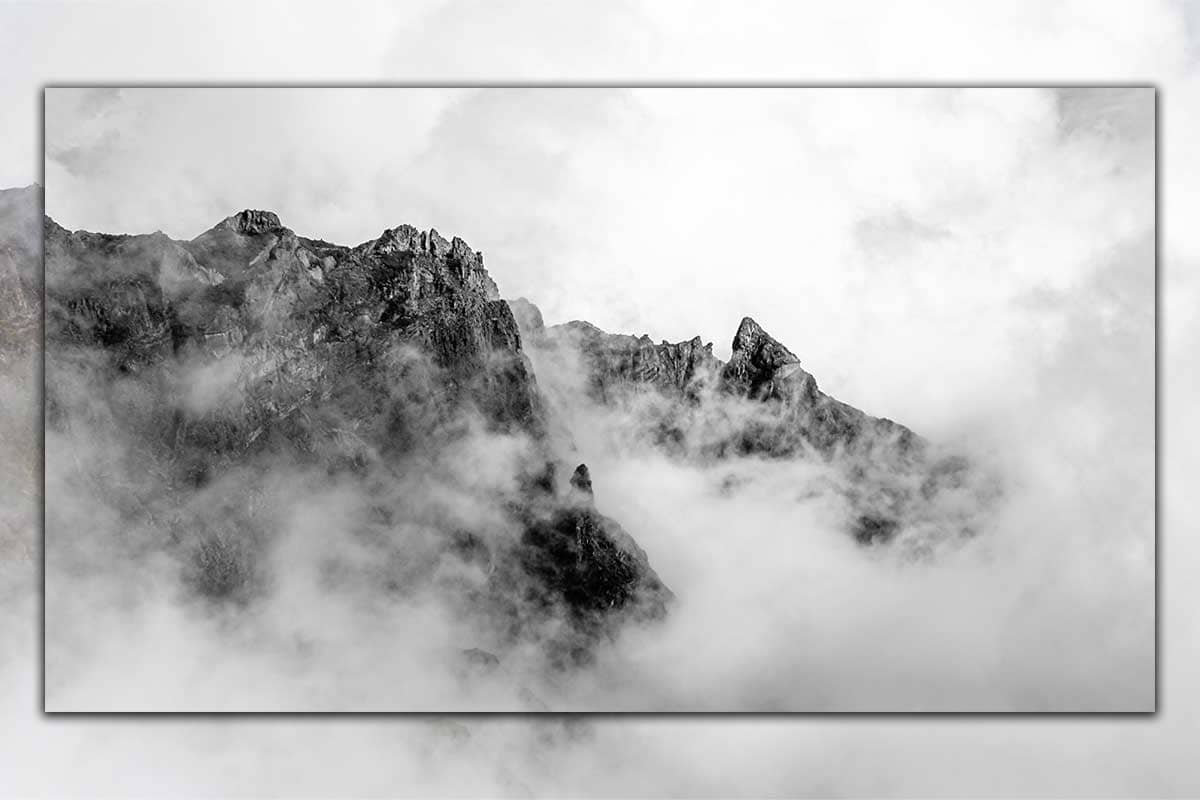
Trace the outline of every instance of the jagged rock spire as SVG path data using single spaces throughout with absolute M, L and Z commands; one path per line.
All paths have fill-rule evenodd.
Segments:
M 799 363 L 799 358 L 765 331 L 755 320 L 748 316 L 743 318 L 733 339 L 732 348 L 735 358 L 740 353 L 744 353 L 758 364 L 765 366 L 777 367 L 792 363 Z
M 809 400 L 816 400 L 816 381 L 799 367 L 799 358 L 771 336 L 750 317 L 744 317 L 733 340 L 731 360 L 725 365 L 722 375 L 725 386 L 736 393 L 759 399 L 781 399 L 794 393 L 783 384 L 790 379 L 794 379 L 795 384 Z
M 584 493 L 589 497 L 593 497 L 593 487 L 588 468 L 585 464 L 579 464 L 574 471 L 571 477 L 570 482 L 571 487 L 575 490 Z

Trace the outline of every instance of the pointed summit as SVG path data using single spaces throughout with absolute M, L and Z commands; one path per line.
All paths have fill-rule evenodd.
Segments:
M 798 357 L 766 332 L 759 324 L 749 317 L 744 317 L 739 326 L 732 343 L 732 357 L 723 370 L 723 378 L 727 387 L 745 396 L 762 399 L 771 398 L 780 398 L 792 392 L 784 387 L 784 382 L 796 375 L 799 379 L 799 385 L 805 395 L 815 395 L 816 385 L 811 376 L 800 368 L 800 361 Z
M 761 337 L 766 336 L 765 332 L 758 323 L 749 316 L 745 316 L 741 321 L 736 332 L 731 348 L 735 351 L 751 349 L 754 345 Z
M 747 316 L 742 319 L 732 343 L 732 350 L 735 358 L 741 353 L 759 365 L 777 368 L 786 364 L 801 362 L 799 358 L 765 331 L 755 320 Z

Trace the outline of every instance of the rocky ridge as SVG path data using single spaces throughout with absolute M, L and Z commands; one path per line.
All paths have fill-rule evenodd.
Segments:
M 363 497 L 352 528 L 380 554 L 368 577 L 389 592 L 433 580 L 448 553 L 471 574 L 451 581 L 463 608 L 501 632 L 491 648 L 542 634 L 548 621 L 566 618 L 568 625 L 549 636 L 549 651 L 559 663 L 577 663 L 597 638 L 614 634 L 625 621 L 660 619 L 673 598 L 632 536 L 597 509 L 591 473 L 579 464 L 565 483 L 548 431 L 551 417 L 529 353 L 566 349 L 581 354 L 590 395 L 599 404 L 618 405 L 647 392 L 663 401 L 648 427 L 657 443 L 678 456 L 717 460 L 739 456 L 822 459 L 838 464 L 848 477 L 849 531 L 863 545 L 887 544 L 935 494 L 960 486 L 968 466 L 960 459 L 932 458 L 928 444 L 902 425 L 872 417 L 823 393 L 795 355 L 747 317 L 733 338 L 731 359 L 723 363 L 699 337 L 676 344 L 605 332 L 583 321 L 546 327 L 537 308 L 525 300 L 503 301 L 479 254 L 463 240 L 401 224 L 353 248 L 297 235 L 269 211 L 244 210 L 186 242 L 162 234 L 118 235 L 70 231 L 44 218 L 48 428 L 121 445 L 118 473 L 138 477 L 106 489 L 130 525 L 142 525 L 181 554 L 188 583 L 214 601 L 250 602 L 261 577 L 256 555 L 271 541 L 271 524 L 258 512 L 273 468 L 300 469 L 320 482 L 349 481 Z M 486 448 L 499 441 L 520 441 L 522 454 L 509 485 L 479 487 L 480 450 L 463 465 L 447 456 L 464 443 Z M 488 523 L 461 519 L 454 509 L 411 499 L 436 480 L 489 510 Z M 435 532 L 438 543 L 420 559 L 403 549 L 396 532 L 413 524 Z
M 251 515 L 270 469 L 283 463 L 332 480 L 350 480 L 364 496 L 362 535 L 390 541 L 402 524 L 421 523 L 443 539 L 419 564 L 397 543 L 387 556 L 404 565 L 380 583 L 392 588 L 423 581 L 449 552 L 479 571 L 459 592 L 475 612 L 504 617 L 496 627 L 519 639 L 548 619 L 566 615 L 570 635 L 559 635 L 555 653 L 576 660 L 594 637 L 610 634 L 622 618 L 661 618 L 671 597 L 632 538 L 583 498 L 577 484 L 562 485 L 545 439 L 545 414 L 515 319 L 483 266 L 482 256 L 463 241 L 403 224 L 353 248 L 295 235 L 271 212 L 246 209 L 189 241 L 175 241 L 160 233 L 130 236 L 68 231 L 46 217 L 47 418 L 50 429 L 97 438 L 101 429 L 131 455 L 116 472 L 134 476 L 123 511 L 133 522 L 151 520 L 185 553 L 185 577 L 205 596 L 246 602 L 259 578 L 254 554 L 271 535 Z M 475 489 L 469 465 L 449 464 L 445 454 L 458 444 L 505 439 L 526 442 L 514 489 Z M 470 500 L 492 508 L 493 526 L 513 533 L 469 529 L 447 509 L 395 496 L 394 487 L 438 474 Z M 195 497 L 220 486 L 222 514 L 196 510 Z
M 749 317 L 743 318 L 732 339 L 730 360 L 724 363 L 699 336 L 680 342 L 653 342 L 650 337 L 608 333 L 582 320 L 547 327 L 537 306 L 522 298 L 512 302 L 529 350 L 580 354 L 588 395 L 600 405 L 630 407 L 648 395 L 667 402 L 645 405 L 650 413 L 629 413 L 630 419 L 645 425 L 645 434 L 661 447 L 680 457 L 713 461 L 742 456 L 776 459 L 806 458 L 836 465 L 846 478 L 844 493 L 853 511 L 846 526 L 860 544 L 886 544 L 900 532 L 905 520 L 920 516 L 939 493 L 961 489 L 970 478 L 970 464 L 959 455 L 937 453 L 931 444 L 904 426 L 885 418 L 875 418 L 822 392 L 799 358 Z M 971 535 L 968 525 L 958 525 L 957 534 Z

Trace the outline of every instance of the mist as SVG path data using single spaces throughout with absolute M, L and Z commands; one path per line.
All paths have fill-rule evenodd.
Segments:
M 40 153 L 37 90 L 43 81 L 81 74 L 127 79 L 265 77 L 293 81 L 319 74 L 326 79 L 544 77 L 547 68 L 571 77 L 721 77 L 826 80 L 962 77 L 992 81 L 1115 78 L 1160 80 L 1168 165 L 1163 172 L 1162 421 L 1162 704 L 1156 717 L 926 718 L 913 717 L 587 718 L 585 734 L 545 734 L 558 723 L 461 717 L 445 724 L 410 718 L 70 718 L 38 716 L 40 623 L 35 593 L 39 503 L 4 505 L 30 559 L 5 560 L 3 692 L 0 704 L 15 724 L 5 728 L 2 786 L 15 795 L 128 794 L 147 796 L 252 793 L 290 796 L 347 794 L 798 795 L 1186 795 L 1194 793 L 1194 692 L 1188 679 L 1198 651 L 1187 570 L 1197 554 L 1188 527 L 1183 478 L 1196 473 L 1197 436 L 1186 394 L 1197 389 L 1188 357 L 1199 343 L 1194 320 L 1196 243 L 1184 221 L 1195 197 L 1193 157 L 1177 143 L 1194 138 L 1194 31 L 1189 32 L 1190 9 L 1167 3 L 1131 8 L 1118 4 L 983 11 L 934 6 L 897 13 L 866 5 L 825 9 L 802 25 L 786 23 L 787 9 L 769 5 L 742 8 L 683 29 L 668 10 L 630 7 L 604 20 L 575 9 L 547 16 L 543 10 L 510 8 L 507 21 L 436 3 L 410 17 L 381 8 L 322 14 L 319 37 L 302 28 L 316 11 L 239 9 L 247 23 L 238 27 L 205 6 L 45 6 L 9 30 L 14 80 L 0 88 L 15 158 L 3 164 L 8 185 L 31 182 Z M 38 440 L 20 409 L 38 405 L 29 383 L 20 382 L 5 399 L 5 467 L 40 474 L 37 458 L 10 459 L 8 431 Z M 685 330 L 658 332 L 647 322 L 619 323 L 581 310 L 608 328 L 681 338 L 700 332 L 721 342 L 735 323 L 688 322 Z M 101 46 L 95 31 L 115 33 L 143 32 L 146 50 Z M 929 425 L 844 391 L 839 395 L 873 413 L 887 413 L 932 435 Z M 1075 461 L 1070 468 L 1116 475 L 1115 458 Z M 947 422 L 982 436 L 975 405 Z M 842 387 L 847 377 L 835 370 L 812 368 L 824 386 Z M 1080 425 L 1048 450 L 1108 428 Z M 1054 426 L 1036 416 L 1010 420 L 1007 430 Z M 267 22 L 290 25 L 291 37 L 261 38 Z M 607 504 L 619 487 L 597 479 L 598 503 Z M 803 356 L 804 343 L 761 318 Z M 1051 312 L 1031 334 L 1060 327 Z M 981 402 L 997 396 L 991 384 L 974 392 Z M 363 37 L 363 16 L 374 14 L 375 29 Z M 632 49 L 617 37 L 639 34 Z M 210 61 L 218 40 L 223 63 Z M 730 314 L 757 313 L 740 303 Z M 1061 466 L 1065 458 L 1046 458 L 1045 466 Z M 1109 494 L 1089 494 L 1111 508 Z M 549 309 L 553 304 L 514 285 Z M 1075 392 L 1060 379 L 1059 396 Z M 1008 381 L 1019 394 L 1031 384 Z M 897 396 L 881 383 L 875 394 Z

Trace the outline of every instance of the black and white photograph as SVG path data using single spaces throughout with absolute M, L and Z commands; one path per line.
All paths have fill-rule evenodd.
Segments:
M 44 298 L 44 711 L 58 712 L 1153 712 L 1156 708 L 1156 90 L 1154 86 L 460 86 L 450 87 L 52 86 L 44 91 L 44 186 L 4 191 L 2 208 L 25 232 L 26 289 Z
M 0 797 L 14 800 L 244 798 L 1200 798 L 1200 546 L 1192 500 L 1200 464 L 1200 3 L 1195 0 L 738 0 L 0 0 Z

